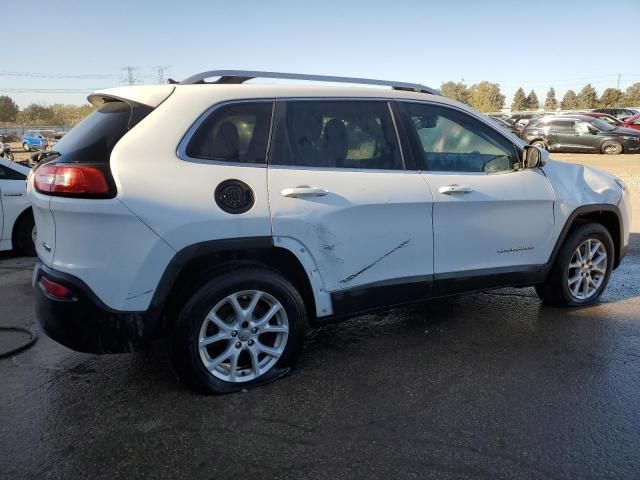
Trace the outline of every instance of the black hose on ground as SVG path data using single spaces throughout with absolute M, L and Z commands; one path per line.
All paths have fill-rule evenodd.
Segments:
M 37 340 L 37 334 L 33 331 L 25 327 L 9 326 L 0 326 L 0 331 L 8 331 L 26 333 L 30 336 L 30 339 L 25 343 L 14 348 L 4 352 L 0 352 L 0 359 L 9 357 L 16 354 L 29 348 L 35 344 Z

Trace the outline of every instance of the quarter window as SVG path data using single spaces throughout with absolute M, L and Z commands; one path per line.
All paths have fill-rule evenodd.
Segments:
M 240 103 L 223 106 L 214 110 L 197 129 L 188 144 L 186 150 L 188 156 L 196 158 L 247 163 L 265 163 L 273 108 L 273 104 L 269 102 L 262 102 L 258 103 Z
M 493 129 L 469 115 L 450 108 L 414 103 L 400 103 L 410 135 L 413 139 L 419 168 L 424 170 L 435 171 L 484 172 L 488 173 L 512 170 L 517 160 L 516 152 L 512 143 Z
M 387 102 L 357 101 L 290 101 L 283 104 L 283 112 L 279 125 L 271 163 L 309 167 L 376 169 L 402 169 L 403 165 L 396 133 Z
M 23 174 L 14 170 L 0 166 L 0 180 L 25 180 L 26 176 Z

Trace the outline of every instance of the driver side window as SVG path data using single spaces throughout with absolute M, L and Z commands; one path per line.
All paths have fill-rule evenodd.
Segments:
M 450 108 L 418 103 L 400 103 L 409 133 L 413 141 L 418 166 L 421 170 L 432 171 L 467 172 L 479 172 L 490 173 L 513 170 L 518 160 L 514 146 L 509 140 L 483 123 L 469 115 Z

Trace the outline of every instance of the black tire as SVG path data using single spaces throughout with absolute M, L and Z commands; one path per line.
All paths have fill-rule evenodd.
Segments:
M 7 155 L 7 159 L 11 161 L 14 161 L 15 159 L 14 155 L 12 153 L 8 153 Z
M 545 142 L 541 140 L 537 140 L 531 143 L 533 144 L 530 145 L 536 146 L 545 150 L 548 150 L 548 148 Z
M 25 152 L 29 152 L 30 151 L 30 147 L 27 143 L 23 143 L 23 149 Z
M 608 283 L 614 262 L 614 244 L 611 236 L 605 227 L 597 223 L 589 223 L 580 226 L 570 233 L 562 246 L 554 264 L 544 284 L 536 285 L 536 292 L 546 305 L 564 307 L 589 305 L 598 301 Z M 571 292 L 568 285 L 569 273 L 569 265 L 577 248 L 588 239 L 595 239 L 601 241 L 607 254 L 606 271 L 601 283 L 593 295 L 585 299 L 576 298 Z
M 33 257 L 37 256 L 32 234 L 36 225 L 35 224 L 33 214 L 30 209 L 22 214 L 17 221 L 14 230 L 13 242 L 16 249 L 26 256 Z
M 602 154 L 608 154 L 615 155 L 623 153 L 623 146 L 619 142 L 612 140 L 608 140 L 602 143 L 601 150 Z
M 304 301 L 293 284 L 277 271 L 258 265 L 245 265 L 219 271 L 200 287 L 180 310 L 175 325 L 169 333 L 169 345 L 171 361 L 177 375 L 184 383 L 197 392 L 207 394 L 224 394 L 261 385 L 276 380 L 287 374 L 300 355 L 307 323 L 307 316 Z M 199 341 L 200 330 L 206 317 L 214 306 L 231 294 L 247 290 L 255 290 L 264 292 L 276 299 L 282 305 L 288 321 L 289 331 L 283 352 L 274 365 L 265 373 L 250 381 L 229 382 L 214 376 L 205 366 L 200 356 Z

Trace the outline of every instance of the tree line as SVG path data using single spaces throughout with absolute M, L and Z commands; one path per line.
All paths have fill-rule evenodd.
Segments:
M 615 88 L 606 88 L 599 97 L 594 87 L 590 84 L 585 85 L 578 93 L 571 89 L 566 92 L 559 103 L 556 97 L 556 93 L 553 87 L 548 90 L 543 106 L 544 110 L 555 110 L 559 108 L 565 110 L 600 108 L 624 106 L 640 106 L 640 81 L 628 87 L 624 92 Z M 442 95 L 467 104 L 483 112 L 495 112 L 503 108 L 505 104 L 505 97 L 501 92 L 499 84 L 484 81 L 469 87 L 464 83 L 450 81 L 442 84 L 440 90 Z M 522 86 L 516 90 L 511 106 L 511 111 L 538 110 L 541 106 L 535 91 L 531 90 L 527 96 Z
M 45 106 L 34 103 L 21 110 L 10 96 L 0 96 L 0 124 L 9 125 L 18 125 L 41 126 L 45 125 L 66 126 L 73 126 L 80 122 L 83 118 L 93 111 L 95 107 L 89 104 L 81 105 L 54 104 L 49 106 Z
M 32 104 L 21 110 L 10 96 L 0 96 L 0 124 L 9 125 L 49 125 L 74 126 L 95 109 L 91 104 L 80 105 L 54 104 L 50 106 Z M 591 84 L 587 84 L 577 93 L 571 89 L 566 92 L 560 102 L 556 98 L 556 93 L 553 87 L 548 90 L 543 106 L 544 110 L 555 110 L 559 108 L 565 110 L 600 108 L 623 106 L 640 106 L 640 82 L 631 85 L 624 92 L 615 88 L 606 88 L 600 96 Z M 496 112 L 505 106 L 505 97 L 502 93 L 499 84 L 487 81 L 483 81 L 468 87 L 465 83 L 449 81 L 441 85 L 440 90 L 443 95 L 471 106 L 482 112 Z M 521 86 L 515 92 L 511 106 L 511 111 L 538 110 L 541 106 L 534 89 L 527 95 Z

